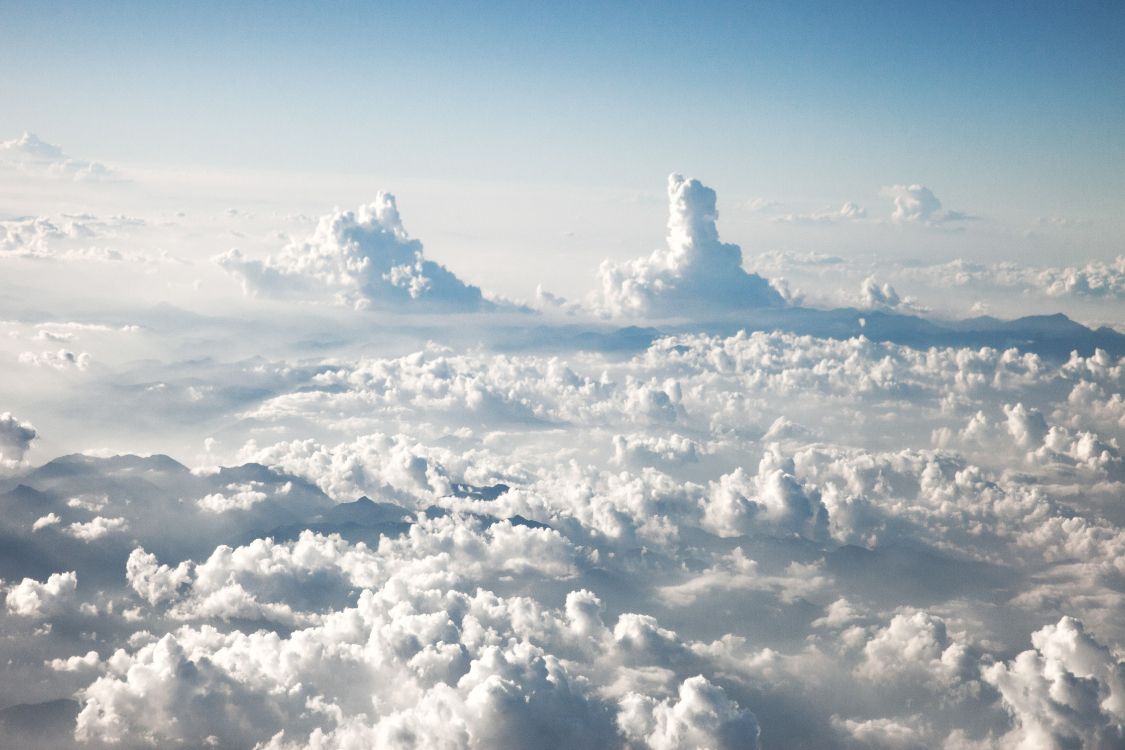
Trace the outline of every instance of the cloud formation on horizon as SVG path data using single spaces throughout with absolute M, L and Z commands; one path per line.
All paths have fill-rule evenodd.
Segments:
M 738 245 L 720 242 L 716 225 L 718 217 L 715 191 L 695 180 L 672 173 L 668 181 L 669 214 L 667 248 L 655 250 L 651 255 L 622 263 L 603 261 L 598 271 L 600 287 L 595 296 L 595 304 L 610 315 L 620 317 L 672 317 L 725 314 L 757 308 L 783 306 L 784 298 L 766 279 L 742 269 L 742 251 Z
M 891 217 L 892 222 L 903 224 L 913 224 L 936 225 L 951 222 L 967 221 L 973 217 L 963 212 L 943 209 L 942 203 L 929 187 L 919 184 L 904 185 L 899 184 L 882 188 L 881 193 L 892 201 L 894 208 Z
M 281 253 L 259 260 L 247 258 L 236 248 L 212 259 L 223 269 L 242 280 L 244 290 L 249 293 L 315 299 L 327 298 L 358 308 L 466 312 L 494 309 L 497 305 L 484 297 L 480 288 L 464 282 L 444 266 L 425 258 L 421 241 L 410 237 L 403 226 L 394 196 L 380 191 L 372 203 L 363 205 L 354 211 L 337 210 L 321 217 L 313 233 L 303 241 L 290 243 Z
M 89 161 L 71 157 L 64 153 L 60 147 L 42 140 L 34 134 L 26 131 L 18 138 L 0 142 L 0 169 L 17 171 L 25 175 L 65 178 L 78 182 L 100 182 L 118 179 L 116 171 L 97 161 Z

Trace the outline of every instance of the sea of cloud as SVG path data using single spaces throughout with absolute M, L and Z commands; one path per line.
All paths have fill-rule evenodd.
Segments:
M 860 313 L 928 314 L 924 290 L 971 287 L 1000 308 L 1008 292 L 1043 301 L 1097 298 L 1121 310 L 1121 259 L 1035 268 L 1002 263 L 871 264 L 814 253 L 749 253 L 718 238 L 716 193 L 695 180 L 670 177 L 667 248 L 590 269 L 592 292 L 570 301 L 544 287 L 533 300 L 506 299 L 428 256 L 405 228 L 392 195 L 320 217 L 153 211 L 134 219 L 57 207 L 0 222 L 0 263 L 11 269 L 0 332 L 0 610 L 0 745 L 31 748 L 760 748 L 1111 748 L 1125 745 L 1125 352 L 1086 347 L 1060 358 L 1017 344 L 958 346 L 730 326 L 752 311 L 803 310 L 781 276 L 800 270 Z M 28 135 L 0 147 L 15 178 L 128 192 L 129 174 L 69 158 Z M 941 232 L 977 221 L 917 185 L 888 187 L 887 229 Z M 875 221 L 856 205 L 788 225 Z M 204 309 L 159 303 L 178 292 L 206 300 Z M 269 235 L 238 230 L 257 221 L 281 227 Z

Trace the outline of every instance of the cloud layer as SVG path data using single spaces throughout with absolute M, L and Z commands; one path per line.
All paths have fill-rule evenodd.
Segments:
M 1054 266 L 851 258 L 819 247 L 749 256 L 718 238 L 715 194 L 695 180 L 672 177 L 668 248 L 630 263 L 604 265 L 597 293 L 582 306 L 542 292 L 543 315 L 392 315 L 398 311 L 471 312 L 505 307 L 429 260 L 403 228 L 392 197 L 312 221 L 295 212 L 200 202 L 132 217 L 103 205 L 78 215 L 52 205 L 0 222 L 1 324 L 0 496 L 0 747 L 296 750 L 359 747 L 859 748 L 1118 747 L 1123 741 L 1125 561 L 1125 364 L 1123 339 L 1052 315 L 1020 321 L 926 319 L 904 315 L 962 293 L 1101 305 L 1111 317 L 1119 263 L 1077 260 Z M 802 236 L 883 233 L 937 243 L 948 231 L 902 231 L 854 206 L 790 218 L 829 227 Z M 898 222 L 945 226 L 958 220 L 922 187 L 896 193 Z M 824 279 L 839 310 L 800 309 L 778 276 Z M 117 190 L 54 181 L 48 187 L 90 200 Z M 183 309 L 160 303 L 173 288 L 196 302 Z M 227 274 L 263 299 L 242 300 Z M 236 237 L 244 250 L 209 259 Z M 784 219 L 756 224 L 786 232 Z M 124 300 L 101 287 L 117 280 Z

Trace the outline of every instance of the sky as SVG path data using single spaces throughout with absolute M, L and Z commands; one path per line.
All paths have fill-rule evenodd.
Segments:
M 572 3 L 563 8 L 530 3 L 244 3 L 113 3 L 8 3 L 0 11 L 8 38 L 1 53 L 7 102 L 0 119 L 4 132 L 29 130 L 102 160 L 376 174 L 446 180 L 643 188 L 670 169 L 707 176 L 727 192 L 828 201 L 902 181 L 929 183 L 981 208 L 1108 217 L 1120 211 L 1125 190 L 1121 123 L 1125 116 L 1125 12 L 1118 3 L 862 3 L 850 6 L 819 3 L 793 13 L 787 3 Z
M 1117 3 L 374 3 L 0 3 L 0 745 L 38 750 L 345 750 L 349 748 L 715 750 L 1095 749 L 1125 747 L 1125 4 Z

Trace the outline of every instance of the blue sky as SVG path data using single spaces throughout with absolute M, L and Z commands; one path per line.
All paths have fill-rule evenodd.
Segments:
M 830 201 L 887 184 L 921 180 L 988 209 L 990 201 L 1032 205 L 1043 212 L 1119 213 L 1125 194 L 1125 3 L 1039 3 L 809 3 L 795 10 L 790 3 L 573 3 L 562 9 L 527 3 L 377 3 L 192 3 L 6 3 L 0 9 L 5 105 L 0 111 L 0 132 L 34 131 L 73 152 L 108 160 L 376 173 L 423 178 L 642 187 L 675 168 L 745 192 Z

